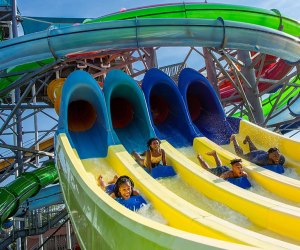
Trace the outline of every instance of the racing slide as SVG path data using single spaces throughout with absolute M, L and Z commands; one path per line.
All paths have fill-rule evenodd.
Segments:
M 107 76 L 104 83 L 103 94 L 98 84 L 89 74 L 83 71 L 73 72 L 66 80 L 63 87 L 60 111 L 59 129 L 57 133 L 57 141 L 56 150 L 58 158 L 57 163 L 62 189 L 73 225 L 81 245 L 88 249 L 95 247 L 100 244 L 109 249 L 126 247 L 130 244 L 130 249 L 140 249 L 141 244 L 146 249 L 160 248 L 175 249 L 180 249 L 184 246 L 193 249 L 201 247 L 216 247 L 231 248 L 250 246 L 280 248 L 292 248 L 298 246 L 273 239 L 227 222 L 187 202 L 167 189 L 155 180 L 141 167 L 136 163 L 128 152 L 137 146 L 140 151 L 145 148 L 139 147 L 154 135 L 144 97 L 142 91 L 136 82 L 122 71 L 112 70 Z M 131 177 L 148 205 L 147 209 L 152 209 L 163 218 L 158 222 L 143 217 L 137 212 L 133 212 L 118 203 L 97 186 L 97 180 L 100 174 L 105 181 L 111 178 L 116 174 L 121 175 L 125 174 Z M 298 223 L 298 212 L 291 207 L 287 211 L 281 212 L 275 208 L 282 205 L 273 203 L 273 207 L 267 213 L 294 226 Z M 119 114 L 133 114 L 125 117 Z
M 193 69 L 184 69 L 180 74 L 178 86 L 181 93 L 188 107 L 190 116 L 193 118 L 193 124 L 204 134 L 206 138 L 197 138 L 194 142 L 194 147 L 197 153 L 210 151 L 214 149 L 219 145 L 224 145 L 229 144 L 229 139 L 232 134 L 239 134 L 238 138 L 246 137 L 244 135 L 249 135 L 257 147 L 266 150 L 271 147 L 277 146 L 286 158 L 286 165 L 290 167 L 297 167 L 297 162 L 299 158 L 296 153 L 296 149 L 300 143 L 284 137 L 254 125 L 252 123 L 235 118 L 226 117 L 220 102 L 207 79 Z M 251 177 L 266 189 L 286 199 L 299 203 L 300 181 L 287 177 L 256 166 L 245 161 L 246 169 Z M 224 162 L 229 163 L 230 159 L 235 158 L 236 156 L 220 148 L 219 154 Z M 199 105 L 196 106 L 200 111 L 195 111 L 195 106 L 191 106 L 194 99 L 198 100 Z M 220 140 L 220 136 L 216 138 L 216 135 L 221 134 L 225 135 L 226 139 Z M 234 153 L 233 147 L 226 147 L 233 153 Z M 205 116 L 213 116 L 210 120 Z M 215 107 L 214 110 L 210 110 L 211 107 Z M 196 112 L 199 116 L 193 116 Z M 204 111 L 209 109 L 208 114 Z M 290 146 L 291 150 L 287 150 Z M 223 133 L 219 131 L 224 131 Z
M 206 213 L 186 202 L 154 181 L 147 173 L 136 164 L 128 153 L 131 149 L 141 150 L 146 140 L 145 135 L 150 136 L 154 134 L 148 114 L 142 105 L 131 113 L 131 119 L 125 127 L 126 121 L 113 122 L 113 114 L 119 108 L 111 104 L 121 103 L 118 88 L 105 87 L 105 101 L 99 88 L 86 77 L 77 77 L 83 82 L 64 88 L 61 105 L 61 113 L 56 150 L 58 158 L 58 167 L 63 193 L 78 237 L 82 247 L 92 249 L 102 243 L 104 248 L 112 248 L 131 245 L 133 250 L 141 245 L 148 249 L 159 248 L 183 249 L 183 247 L 198 248 L 202 245 L 234 249 L 242 247 L 231 244 L 205 238 L 207 236 L 231 242 L 268 248 L 295 248 L 295 246 L 237 228 Z M 295 21 L 284 18 L 275 12 L 237 6 L 219 5 L 180 4 L 176 5 L 161 6 L 145 9 L 135 10 L 108 17 L 115 20 L 124 15 L 124 19 L 135 19 L 116 22 L 103 22 L 51 30 L 29 35 L 0 43 L 0 69 L 51 58 L 60 59 L 79 53 L 105 49 L 119 49 L 138 46 L 223 46 L 261 52 L 279 57 L 291 62 L 297 62 L 299 58 L 299 41 L 296 37 L 299 33 L 299 25 Z M 145 198 L 164 218 L 167 224 L 154 222 L 128 210 L 106 195 L 96 184 L 99 174 L 108 179 L 114 173 L 130 175 Z M 260 224 L 273 231 L 279 231 L 278 226 L 273 224 L 272 216 L 279 216 L 276 221 L 285 226 L 283 233 L 290 234 L 292 239 L 299 240 L 299 235 L 293 230 L 299 227 L 298 209 L 261 198 L 262 210 L 253 209 L 251 218 L 262 215 Z M 127 137 L 123 129 L 128 127 L 130 133 L 138 128 L 139 134 L 131 134 L 135 139 Z M 182 136 L 188 140 L 192 133 L 200 133 L 188 124 L 189 132 Z M 232 185 L 223 181 L 221 185 L 227 190 L 232 189 Z M 124 105 L 130 112 L 130 104 L 135 110 L 136 104 L 128 100 L 129 104 Z M 284 33 L 275 30 L 284 22 Z M 259 197 L 245 193 L 245 197 L 254 199 Z M 174 162 L 179 155 L 177 151 L 173 155 Z M 233 203 L 237 200 L 230 197 L 227 200 Z M 144 99 L 135 91 L 139 101 Z M 194 163 L 183 158 L 187 165 Z M 241 207 L 249 206 L 248 199 Z M 226 137 L 221 136 L 219 140 L 226 141 Z M 76 82 L 73 76 L 68 82 Z M 210 183 L 215 183 L 217 179 L 210 179 Z M 249 20 L 255 23 L 240 23 Z M 113 173 L 105 170 L 106 165 Z M 169 155 L 174 151 L 170 146 Z M 190 170 L 196 172 L 196 166 Z M 85 85 L 80 90 L 79 85 Z M 199 19 L 204 17 L 212 19 Z
M 190 123 L 194 125 L 195 131 L 202 132 L 203 136 L 194 139 L 195 152 L 187 155 L 192 161 L 185 158 L 186 152 L 185 148 L 176 148 L 176 151 L 167 141 L 162 144 L 166 152 L 168 161 L 186 182 L 200 192 L 212 199 L 218 201 L 247 216 L 255 224 L 266 227 L 258 222 L 262 220 L 257 218 L 261 213 L 261 209 L 264 209 L 274 202 L 273 200 L 265 199 L 261 202 L 262 197 L 245 190 L 236 190 L 234 186 L 227 186 L 228 183 L 210 174 L 195 164 L 197 153 L 207 152 L 217 148 L 217 144 L 224 144 L 229 143 L 230 134 L 237 133 L 239 119 L 234 119 L 232 123 L 226 120 L 225 114 L 219 101 L 210 84 L 207 79 L 194 70 L 190 69 L 184 69 L 179 76 L 179 90 L 174 88 L 175 84 L 169 77 L 162 72 L 156 69 L 151 69 L 146 74 L 142 86 L 151 113 L 150 117 L 156 117 L 156 121 L 152 118 L 152 124 L 162 137 L 161 139 L 171 138 L 175 146 L 177 143 L 175 138 L 181 139 L 184 135 L 187 139 L 187 129 L 179 129 L 185 126 L 182 125 L 189 117 L 184 118 L 184 109 L 179 91 L 187 94 L 183 97 L 188 104 L 191 119 Z M 282 189 L 288 190 L 288 188 L 293 189 L 292 197 L 294 201 L 298 200 L 299 190 L 300 190 L 298 181 L 291 179 L 289 184 L 279 180 Z M 162 99 L 165 95 L 169 96 L 162 102 L 161 109 L 158 106 L 152 107 L 151 99 Z M 166 129 L 164 124 L 168 124 L 171 120 L 173 123 L 173 128 L 178 131 L 178 136 L 173 138 L 173 133 L 170 128 Z M 283 204 L 277 203 L 283 210 L 287 211 L 291 209 L 298 213 L 298 208 L 287 207 Z M 231 153 L 223 162 L 228 165 L 230 158 L 234 158 Z M 256 209 L 244 210 L 245 206 L 252 206 Z M 252 170 L 260 175 L 261 171 L 257 171 L 258 165 Z M 207 145 L 209 142 L 212 148 L 205 148 L 200 145 Z M 220 154 L 226 154 L 225 150 L 219 147 Z M 281 233 L 271 226 L 267 229 Z M 268 175 L 272 175 L 272 172 L 266 170 Z M 190 101 L 186 101 L 186 96 L 190 97 Z M 256 210 L 255 216 L 250 215 Z M 194 140 L 190 140 L 191 147 Z M 299 238 L 296 235 L 294 239 Z M 245 202 L 250 204 L 245 205 Z
M 54 162 L 45 162 L 42 167 L 32 172 L 23 173 L 14 181 L 10 183 L 6 186 L 0 188 L 0 225 L 9 217 L 14 215 L 17 211 L 20 205 L 26 200 L 31 197 L 35 196 L 40 190 L 48 185 L 58 181 L 58 176 L 56 168 Z

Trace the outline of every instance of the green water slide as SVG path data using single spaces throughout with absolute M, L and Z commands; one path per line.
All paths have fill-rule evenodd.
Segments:
M 215 19 L 222 18 L 223 20 L 227 20 L 247 23 L 254 24 L 282 31 L 293 36 L 300 36 L 300 26 L 298 21 L 289 18 L 283 17 L 278 10 L 268 10 L 245 6 L 221 4 L 202 4 L 186 3 L 184 4 L 176 4 L 157 6 L 151 6 L 147 8 L 135 9 L 113 14 L 98 18 L 85 20 L 84 23 L 91 23 L 108 21 L 141 18 L 185 18 L 208 19 Z
M 54 60 L 53 58 L 50 58 L 40 61 L 28 63 L 21 65 L 19 65 L 15 67 L 9 68 L 6 71 L 5 69 L 5 74 L 10 75 L 8 74 L 16 73 L 14 76 L 14 74 L 10 76 L 6 77 L 0 78 L 0 91 L 6 88 L 7 87 L 22 76 L 24 74 L 21 72 L 28 72 L 29 70 L 33 70 L 41 68 L 41 67 L 50 63 L 54 62 Z
M 27 172 L 23 173 L 14 181 L 10 183 L 6 186 L 0 188 L 0 226 L 8 217 L 13 216 L 18 209 L 19 205 L 23 203 L 27 199 L 35 195 L 44 187 L 57 181 L 58 181 L 58 174 L 55 165 L 53 161 L 44 163 L 42 167 L 32 172 Z
M 273 107 L 280 94 L 280 98 L 277 102 L 277 109 L 279 109 L 287 105 L 288 101 L 292 98 L 299 94 L 300 90 L 300 79 L 300 75 L 298 75 L 292 79 L 290 83 L 294 84 L 299 85 L 299 86 L 287 86 L 283 93 L 282 92 L 281 88 L 276 91 L 275 93 L 271 94 L 266 98 L 262 101 L 262 105 L 263 113 L 265 117 L 269 114 Z M 240 117 L 243 119 L 247 120 L 249 119 L 247 115 L 242 115 L 242 113 L 241 112 L 237 112 L 232 116 L 236 117 Z

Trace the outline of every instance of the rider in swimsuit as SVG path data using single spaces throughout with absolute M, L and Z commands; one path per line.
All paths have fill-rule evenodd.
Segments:
M 145 157 L 144 159 L 137 153 L 133 150 L 132 154 L 136 161 L 142 166 L 146 168 L 151 172 L 152 168 L 156 167 L 157 166 L 162 163 L 165 167 L 166 166 L 166 162 L 165 151 L 160 148 L 161 141 L 157 138 L 152 138 L 148 140 L 147 145 L 149 149 L 145 151 L 142 155 L 146 156 Z

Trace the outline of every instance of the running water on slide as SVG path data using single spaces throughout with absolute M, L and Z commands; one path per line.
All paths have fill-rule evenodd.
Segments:
M 133 149 L 142 150 L 147 139 L 154 135 L 147 107 L 136 105 L 146 102 L 131 81 L 132 89 L 137 96 L 137 100 L 129 100 L 122 102 L 117 90 L 105 86 L 105 100 L 101 93 L 98 84 L 91 81 L 89 76 L 79 76 L 82 72 L 76 77 L 70 75 L 68 86 L 63 90 L 56 150 L 59 173 L 65 199 L 76 233 L 82 246 L 88 249 L 95 248 L 101 243 L 104 248 L 113 248 L 130 245 L 134 249 L 139 249 L 142 243 L 146 249 L 161 248 L 187 248 L 194 249 L 204 246 L 241 249 L 241 245 L 235 245 L 203 237 L 203 235 L 227 241 L 266 248 L 286 248 L 295 249 L 297 246 L 254 233 L 219 219 L 183 200 L 158 183 L 136 164 L 127 151 Z M 228 32 L 227 47 L 254 50 L 273 55 L 295 63 L 299 58 L 299 39 L 292 36 L 299 36 L 299 25 L 292 20 L 283 18 L 272 11 L 226 5 L 179 4 L 155 7 L 130 11 L 100 19 L 101 23 L 96 23 L 42 32 L 1 43 L 0 50 L 1 69 L 53 57 L 53 53 L 60 58 L 85 51 L 94 51 L 108 47 L 117 49 L 135 45 L 138 39 L 140 46 L 219 46 L 224 40 L 223 33 L 224 27 Z M 298 208 L 282 204 L 237 188 L 202 171 L 198 166 L 181 155 L 167 142 L 163 142 L 169 161 L 183 178 L 189 178 L 188 183 L 193 186 L 200 184 L 213 195 L 224 194 L 224 204 L 243 207 L 250 206 L 250 211 L 238 211 L 247 215 L 250 220 L 262 227 L 298 242 L 300 237 L 298 231 L 300 218 Z M 96 185 L 96 179 L 102 171 L 105 178 L 109 178 L 101 167 L 102 163 L 112 169 L 114 173 L 130 175 L 145 198 L 161 215 L 168 226 L 144 218 L 115 202 Z M 218 129 L 202 126 L 214 119 L 208 116 L 199 129 L 188 117 L 183 122 L 188 130 L 188 135 L 178 136 L 184 139 L 176 144 L 176 133 L 183 129 L 174 124 L 175 133 L 170 129 L 170 142 L 177 146 L 188 143 L 193 136 L 210 135 L 212 140 L 220 144 L 229 143 L 228 134 L 224 135 Z M 122 122 L 116 122 L 114 115 L 121 103 L 128 115 Z M 223 123 L 217 119 L 216 124 L 229 126 L 225 129 L 232 133 L 243 126 L 239 122 Z M 161 136 L 167 135 L 170 124 L 162 124 L 169 119 L 161 119 Z M 208 109 L 221 114 L 220 107 L 216 104 Z M 115 20 L 123 18 L 135 19 L 116 22 L 103 22 L 107 19 Z M 73 84 L 77 79 L 83 80 L 85 88 L 78 88 L 82 83 Z M 282 32 L 270 29 L 278 29 L 280 21 L 284 23 Z M 259 167 L 249 168 L 253 177 Z M 241 23 L 249 20 L 255 24 L 270 27 L 266 28 L 252 24 Z M 203 136 L 196 139 L 203 145 L 206 140 Z M 172 18 L 169 13 L 176 13 L 176 18 L 162 19 L 166 17 Z M 166 30 L 163 26 L 171 24 L 173 28 Z M 129 137 L 122 129 L 129 127 Z M 221 15 L 225 22 L 214 20 Z M 213 19 L 202 20 L 200 14 Z M 166 118 L 173 113 L 164 110 Z M 146 19 L 155 15 L 161 19 Z M 88 34 L 89 40 L 79 39 Z M 110 76 L 107 81 L 114 81 L 114 76 Z M 187 107 L 181 111 L 187 115 Z M 76 111 L 82 115 L 79 120 Z M 274 221 L 280 222 L 280 229 Z M 162 97 L 158 102 L 167 101 Z M 137 20 L 140 15 L 146 18 Z M 120 242 L 114 241 L 117 235 Z M 134 34 L 134 40 L 128 32 Z M 139 33 L 135 32 L 138 24 Z M 131 107 L 136 112 L 130 113 Z M 113 226 L 114 232 L 108 229 Z M 286 187 L 285 192 L 291 193 Z M 182 14 L 183 19 L 177 19 Z M 104 38 L 99 41 L 98 36 Z M 127 237 L 120 237 L 126 233 Z M 21 49 L 27 46 L 27 50 Z
M 281 241 L 275 243 L 273 239 L 230 223 L 221 219 L 198 207 L 187 202 L 167 189 L 152 178 L 142 167 L 137 164 L 128 152 L 138 145 L 142 145 L 137 149 L 142 150 L 148 138 L 154 136 L 154 132 L 150 123 L 149 116 L 144 96 L 140 88 L 135 81 L 123 72 L 118 70 L 111 70 L 107 76 L 104 83 L 103 94 L 98 84 L 90 75 L 82 71 L 78 71 L 71 74 L 64 83 L 60 111 L 60 120 L 57 149 L 59 173 L 68 208 L 77 233 L 82 237 L 87 237 L 92 234 L 97 240 L 97 244 L 102 243 L 114 248 L 113 242 L 111 238 L 125 230 L 128 237 L 122 239 L 118 244 L 125 245 L 131 243 L 133 249 L 138 249 L 141 243 L 147 248 L 158 246 L 169 248 L 167 239 L 172 239 L 187 244 L 192 244 L 181 238 L 192 234 L 195 239 L 193 247 L 199 246 L 200 236 L 207 236 L 231 242 L 263 247 L 273 247 L 277 244 L 284 248 L 297 247 Z M 126 209 L 111 198 L 97 186 L 97 178 L 101 174 L 106 181 L 116 174 L 129 176 L 134 180 L 135 186 L 146 200 L 156 218 L 160 218 L 158 223 L 146 220 L 137 213 L 133 213 Z M 275 217 L 279 220 L 284 220 L 291 225 L 297 223 L 300 212 L 296 209 L 273 201 L 272 204 Z M 271 202 L 259 196 L 259 202 L 253 203 L 254 197 L 249 202 L 261 213 L 265 208 L 264 202 Z M 123 116 L 116 116 L 117 108 L 133 114 L 128 121 L 124 122 Z M 274 225 L 262 222 L 262 218 L 271 212 L 268 208 L 267 214 L 258 217 L 261 226 L 277 231 Z M 289 233 L 293 235 L 291 239 L 284 240 L 296 243 L 297 236 L 291 229 Z M 93 219 L 97 215 L 101 214 L 101 224 L 96 224 Z M 85 214 L 80 203 L 85 203 L 85 208 L 90 208 L 91 213 Z M 131 131 L 133 126 L 136 131 L 143 131 L 134 134 L 134 141 L 131 133 L 126 133 L 126 130 Z M 95 243 L 86 239 L 82 244 L 91 247 Z M 90 226 L 83 228 L 77 225 L 78 220 Z M 112 234 L 104 228 L 113 227 L 118 229 Z M 138 221 L 141 234 L 136 234 L 136 222 Z M 228 189 L 232 188 L 229 183 L 222 183 Z M 130 104 L 113 107 L 121 102 Z M 183 230 L 179 238 L 176 229 Z M 122 226 L 117 222 L 122 218 Z M 155 235 L 160 235 L 161 242 Z M 115 98 L 118 98 L 118 102 L 114 102 Z M 167 155 L 171 151 L 166 149 Z M 167 143 L 163 143 L 166 148 Z M 290 215 L 294 219 L 289 219 Z

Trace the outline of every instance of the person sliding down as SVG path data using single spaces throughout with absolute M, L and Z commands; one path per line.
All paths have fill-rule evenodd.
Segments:
M 152 168 L 154 168 L 161 164 L 162 161 L 163 166 L 166 166 L 166 161 L 165 152 L 164 150 L 160 148 L 161 141 L 157 138 L 152 138 L 148 140 L 147 144 L 148 150 L 147 150 L 140 155 L 136 152 L 134 150 L 131 154 L 134 158 L 139 164 L 140 165 L 148 169 L 150 173 L 152 172 Z M 146 157 L 143 159 L 141 155 Z
M 278 148 L 274 147 L 270 148 L 267 152 L 262 150 L 258 150 L 252 141 L 249 136 L 246 136 L 243 142 L 244 144 L 248 143 L 250 152 L 245 154 L 244 154 L 243 150 L 238 143 L 235 135 L 232 135 L 230 139 L 233 143 L 236 154 L 241 157 L 251 162 L 260 166 L 277 165 L 283 165 L 285 162 L 285 158 L 280 152 Z
M 222 165 L 222 163 L 216 151 L 214 150 L 210 152 L 205 153 L 208 155 L 214 157 L 216 163 L 216 167 L 212 169 L 204 159 L 203 161 L 203 157 L 199 154 L 197 156 L 201 166 L 208 171 L 217 176 L 224 179 L 232 178 L 247 177 L 247 173 L 243 170 L 243 167 L 241 163 L 243 161 L 240 159 L 232 159 L 230 163 L 232 167 L 232 169 L 231 169 L 227 166 Z

